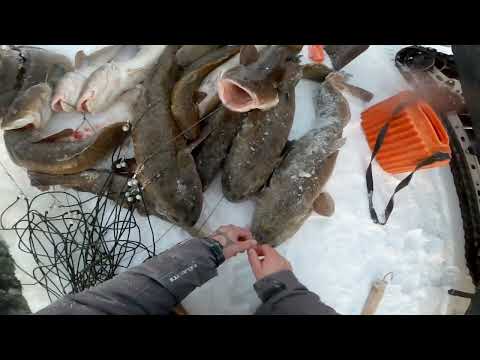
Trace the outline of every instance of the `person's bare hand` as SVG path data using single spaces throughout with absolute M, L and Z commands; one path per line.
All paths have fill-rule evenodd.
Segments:
M 281 271 L 288 270 L 292 271 L 291 264 L 274 249 L 269 245 L 262 245 L 248 250 L 248 257 L 251 267 L 256 279 L 259 280 L 265 277 L 270 275 Z
M 225 225 L 227 226 L 222 226 L 209 237 L 219 242 L 223 247 L 223 251 L 225 259 L 228 259 L 238 254 L 254 247 L 257 245 L 257 241 L 253 239 L 251 232 L 247 229 L 239 227 L 232 225 Z

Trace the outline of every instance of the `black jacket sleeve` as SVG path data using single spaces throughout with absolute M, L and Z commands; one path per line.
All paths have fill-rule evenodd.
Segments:
M 303 285 L 302 285 L 291 271 L 282 271 L 266 277 L 256 282 L 253 286 L 263 303 L 256 312 L 257 315 L 337 315 L 334 309 L 321 302 L 318 296 L 310 291 Z
M 128 315 L 155 314 L 166 315 L 172 313 L 174 307 L 195 289 L 217 275 L 217 267 L 225 261 L 220 243 L 213 240 L 204 238 L 195 238 L 181 243 L 138 266 L 128 270 L 103 284 L 80 293 L 66 296 L 37 313 L 44 315 L 62 314 L 71 315 L 91 315 L 108 314 L 115 315 L 119 314 Z

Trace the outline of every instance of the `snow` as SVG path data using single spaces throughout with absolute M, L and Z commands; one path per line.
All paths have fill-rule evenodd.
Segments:
M 410 186 L 397 194 L 395 207 L 387 226 L 374 225 L 369 216 L 365 180 L 365 172 L 371 154 L 360 126 L 360 113 L 367 107 L 408 88 L 394 64 L 394 55 L 403 46 L 397 45 L 382 46 L 374 45 L 343 70 L 351 84 L 365 88 L 376 95 L 368 105 L 348 95 L 352 117 L 343 134 L 347 140 L 340 153 L 336 167 L 326 189 L 336 201 L 336 212 L 330 219 L 312 215 L 294 237 L 277 248 L 291 263 L 298 278 L 325 302 L 343 314 L 359 314 L 366 299 L 372 283 L 389 272 L 393 272 L 393 280 L 387 287 L 384 298 L 379 307 L 377 314 L 452 314 L 463 313 L 467 305 L 465 300 L 449 296 L 447 292 L 451 287 L 470 292 L 473 288 L 465 265 L 463 231 L 458 201 L 449 167 L 423 171 L 416 173 Z M 183 304 L 191 314 L 252 314 L 260 303 L 253 289 L 254 278 L 245 255 L 241 254 L 219 267 L 219 275 L 187 297 Z M 199 223 L 212 230 L 223 224 L 250 225 L 255 204 L 251 201 L 234 205 L 222 197 L 220 177 L 218 177 L 205 193 L 205 204 Z M 5 151 L 2 140 L 0 151 L 1 192 L 0 209 L 4 209 L 20 193 L 15 183 L 29 196 L 39 192 L 30 187 L 25 171 L 13 165 Z M 312 91 L 319 85 L 303 80 L 297 87 L 297 108 L 290 138 L 296 139 L 315 126 L 312 97 Z M 392 176 L 386 173 L 375 163 L 373 168 L 375 185 L 374 203 L 380 215 L 393 190 L 403 176 Z M 158 219 L 152 219 L 159 251 L 169 248 L 188 236 L 185 232 Z M 38 285 L 24 286 L 24 293 L 34 312 L 50 303 L 45 293 Z M 18 250 L 15 233 L 3 231 L 2 235 L 7 241 L 18 264 L 27 269 L 34 265 L 32 259 Z M 54 45 L 41 46 L 63 53 L 73 58 L 76 51 L 82 49 L 88 53 L 100 46 Z M 22 215 L 23 209 L 15 209 L 8 218 L 9 222 Z M 18 270 L 19 278 L 25 285 L 32 281 Z M 450 51 L 446 47 L 437 46 L 440 51 Z M 144 225 L 147 233 L 146 219 L 139 218 Z M 143 261 L 140 255 L 135 263 Z

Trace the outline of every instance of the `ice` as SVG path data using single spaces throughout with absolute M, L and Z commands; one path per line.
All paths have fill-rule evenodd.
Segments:
M 347 140 L 340 152 L 335 170 L 325 190 L 331 194 L 336 204 L 336 212 L 330 219 L 313 214 L 293 238 L 279 246 L 278 250 L 290 261 L 298 278 L 324 301 L 342 314 L 359 314 L 368 295 L 372 282 L 393 271 L 394 276 L 378 309 L 378 314 L 458 314 L 464 312 L 468 302 L 447 295 L 449 287 L 471 292 L 473 287 L 465 265 L 463 231 L 458 201 L 449 167 L 417 172 L 409 186 L 397 194 L 395 208 L 386 226 L 374 225 L 369 216 L 365 180 L 365 171 L 370 158 L 370 152 L 360 126 L 360 113 L 368 107 L 409 87 L 394 65 L 395 53 L 405 45 L 374 45 L 345 68 L 344 72 L 350 83 L 376 94 L 369 104 L 347 95 L 353 117 L 343 133 Z M 182 304 L 191 314 L 253 314 L 260 303 L 253 289 L 254 278 L 245 255 L 240 255 L 220 267 L 218 276 L 191 294 Z M 205 194 L 205 205 L 199 222 L 205 231 L 211 231 L 223 224 L 250 225 L 255 205 L 253 201 L 235 204 L 229 202 L 222 196 L 220 176 L 218 176 Z M 37 192 L 30 187 L 25 171 L 12 164 L 1 142 L 0 153 L 1 192 L 0 209 L 4 208 L 20 193 L 15 183 L 29 196 Z M 297 139 L 315 126 L 312 98 L 312 91 L 319 85 L 309 81 L 301 81 L 297 88 L 295 122 L 289 139 Z M 374 162 L 373 169 L 375 188 L 374 202 L 380 216 L 395 187 L 403 176 L 390 176 Z M 163 221 L 151 218 L 155 230 L 158 252 L 168 248 L 189 236 L 185 232 Z M 24 292 L 33 312 L 50 303 L 40 286 L 24 286 Z M 14 259 L 26 269 L 32 269 L 32 259 L 17 249 L 15 233 L 1 232 L 10 246 Z M 88 53 L 100 47 L 96 45 L 44 45 L 46 47 L 73 57 L 78 50 L 83 49 Z M 26 275 L 18 270 L 17 274 L 24 285 L 31 281 Z M 149 234 L 147 220 L 139 217 L 146 234 Z M 10 221 L 23 214 L 19 210 L 8 217 Z M 144 259 L 139 255 L 136 264 Z M 442 51 L 449 51 L 444 47 L 437 47 Z

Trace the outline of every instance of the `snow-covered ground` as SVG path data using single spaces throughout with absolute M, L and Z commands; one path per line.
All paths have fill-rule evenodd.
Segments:
M 332 219 L 313 215 L 293 238 L 277 248 L 291 262 L 298 278 L 327 303 L 343 314 L 359 314 L 374 280 L 389 272 L 394 272 L 394 277 L 378 310 L 378 314 L 455 314 L 464 312 L 467 302 L 447 295 L 447 289 L 454 288 L 470 291 L 473 287 L 465 265 L 463 232 L 458 201 L 449 167 L 418 172 L 409 186 L 396 196 L 396 206 L 387 226 L 374 225 L 369 217 L 365 180 L 365 171 L 371 155 L 360 126 L 360 113 L 367 107 L 409 87 L 394 66 L 394 56 L 402 46 L 395 45 L 381 46 L 374 45 L 344 69 L 349 76 L 349 82 L 375 93 L 374 99 L 368 104 L 347 95 L 353 117 L 344 132 L 347 142 L 340 153 L 334 173 L 326 187 L 336 201 L 336 211 Z M 260 303 L 252 287 L 254 280 L 245 255 L 241 255 L 222 265 L 219 270 L 219 276 L 195 291 L 184 302 L 185 309 L 193 314 L 252 314 Z M 219 177 L 205 193 L 205 204 L 200 223 L 207 219 L 206 228 L 213 229 L 223 224 L 250 225 L 255 203 L 250 201 L 239 204 L 232 204 L 222 197 Z M 38 192 L 30 187 L 25 171 L 15 166 L 9 159 L 2 141 L 0 149 L 0 210 L 4 209 L 19 193 L 18 186 L 29 196 Z M 315 126 L 311 91 L 318 84 L 303 80 L 297 87 L 297 107 L 291 139 L 298 138 Z M 390 176 L 374 163 L 375 199 L 376 208 L 381 212 L 398 181 L 404 176 Z M 152 219 L 160 250 L 166 249 L 188 236 L 185 232 L 166 223 L 157 219 Z M 24 293 L 34 312 L 49 303 L 45 293 L 38 285 L 24 286 Z M 7 241 L 17 262 L 27 269 L 34 266 L 33 259 L 17 250 L 15 233 L 3 231 L 2 235 Z M 63 53 L 73 58 L 77 50 L 84 49 L 87 53 L 101 46 L 45 45 L 44 47 Z M 7 220 L 12 221 L 23 213 L 21 208 L 11 212 Z M 26 284 L 32 281 L 22 273 L 18 272 L 19 279 Z M 451 51 L 447 47 L 437 46 L 440 51 Z

